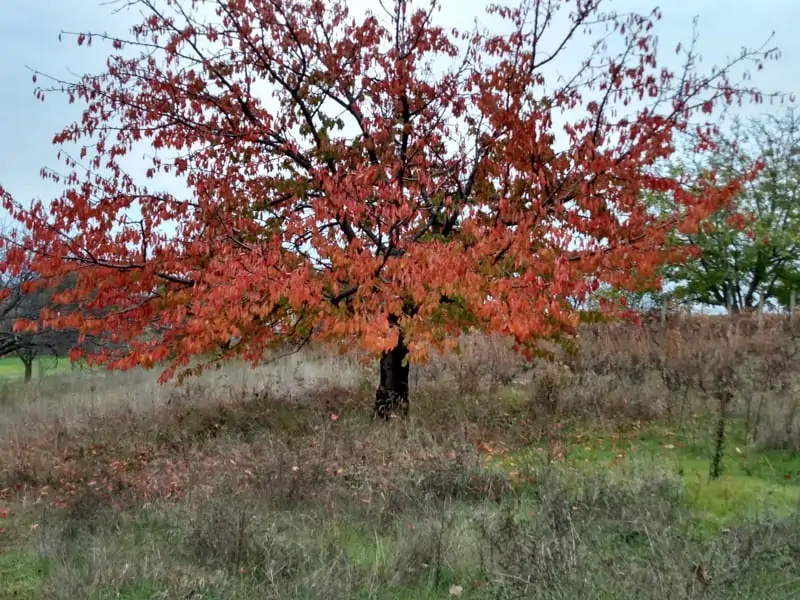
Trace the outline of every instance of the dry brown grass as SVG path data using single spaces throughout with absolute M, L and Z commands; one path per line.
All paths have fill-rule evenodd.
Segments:
M 46 599 L 80 597 L 89 588 L 129 594 L 130 598 L 181 597 L 207 589 L 213 597 L 248 598 L 269 588 L 271 597 L 396 598 L 446 597 L 450 585 L 463 585 L 470 597 L 575 597 L 586 583 L 570 574 L 591 572 L 595 588 L 627 598 L 661 598 L 692 583 L 692 561 L 707 565 L 721 583 L 707 597 L 721 598 L 741 582 L 756 582 L 763 549 L 778 544 L 781 560 L 790 560 L 793 521 L 769 523 L 707 545 L 681 533 L 691 526 L 679 475 L 648 462 L 625 468 L 624 476 L 574 474 L 565 459 L 598 428 L 630 438 L 650 421 L 678 429 L 718 412 L 716 393 L 726 385 L 736 392 L 728 417 L 744 424 L 753 446 L 796 449 L 800 443 L 796 399 L 796 366 L 790 332 L 776 326 L 729 330 L 723 322 L 671 322 L 668 327 L 596 326 L 582 331 L 583 353 L 579 358 L 562 355 L 557 362 L 524 364 L 504 339 L 467 336 L 461 352 L 412 369 L 412 417 L 380 424 L 370 418 L 376 373 L 356 355 L 316 347 L 254 369 L 233 363 L 182 385 L 157 386 L 154 373 L 101 374 L 87 372 L 49 378 L 27 388 L 7 387 L 0 413 L 0 501 L 36 520 L 37 553 L 60 566 L 41 588 Z M 0 536 L 1 547 L 17 548 L 32 535 L 28 522 Z M 490 456 L 515 457 L 527 453 L 528 462 L 509 467 L 486 463 Z M 75 551 L 90 546 L 92 559 L 76 559 Z M 769 533 L 778 542 L 756 542 Z
M 121 374 L 84 373 L 53 377 L 35 386 L 20 389 L 12 401 L 6 398 L 0 423 L 0 491 L 64 504 L 91 481 L 110 496 L 167 497 L 180 495 L 190 481 L 204 479 L 197 471 L 217 469 L 230 462 L 244 476 L 280 457 L 306 465 L 314 472 L 331 473 L 369 461 L 392 471 L 417 468 L 418 456 L 452 455 L 502 441 L 506 449 L 550 442 L 554 424 L 624 427 L 665 419 L 674 425 L 717 411 L 718 390 L 731 388 L 733 400 L 727 416 L 743 417 L 748 438 L 763 447 L 800 451 L 800 401 L 798 395 L 796 340 L 783 322 L 768 320 L 760 329 L 750 322 L 708 318 L 675 318 L 665 328 L 655 321 L 640 327 L 622 324 L 586 327 L 581 334 L 581 355 L 527 366 L 503 339 L 467 335 L 460 354 L 439 358 L 412 372 L 413 426 L 398 425 L 388 430 L 374 427 L 368 416 L 374 386 L 372 369 L 357 356 L 315 348 L 255 368 L 232 364 L 180 385 L 156 385 L 153 373 L 138 371 Z M 402 441 L 413 430 L 416 439 Z M 397 448 L 414 448 L 405 455 Z M 347 430 L 344 439 L 334 433 Z
M 800 413 L 797 390 L 798 342 L 781 321 L 767 319 L 761 330 L 753 321 L 707 318 L 671 318 L 665 329 L 657 322 L 640 327 L 622 324 L 586 327 L 581 333 L 581 352 L 577 357 L 563 356 L 558 361 L 525 365 L 504 339 L 466 336 L 460 354 L 436 358 L 430 364 L 413 369 L 412 384 L 417 419 L 432 436 L 449 437 L 457 430 L 465 442 L 474 445 L 500 435 L 514 443 L 528 443 L 554 422 L 587 422 L 618 425 L 666 418 L 679 421 L 716 408 L 714 393 L 724 375 L 734 383 L 733 414 L 744 415 L 751 439 L 772 447 L 800 449 Z M 322 423 L 333 413 L 351 411 L 364 421 L 371 401 L 373 372 L 357 356 L 313 348 L 254 369 L 244 364 L 232 364 L 180 385 L 157 385 L 152 372 L 135 371 L 119 374 L 89 372 L 55 376 L 32 386 L 17 386 L 11 394 L 7 387 L 0 425 L 0 443 L 5 452 L 31 447 L 30 440 L 48 440 L 54 454 L 62 452 L 59 443 L 76 431 L 94 440 L 118 431 L 146 431 L 150 440 L 161 435 L 167 443 L 180 445 L 168 429 L 195 414 L 199 422 L 229 419 L 230 414 L 248 414 L 246 422 L 267 424 L 276 409 L 284 420 L 280 427 L 291 427 L 292 415 L 314 412 Z M 1 462 L 6 470 L 19 461 L 31 468 L 48 453 Z M 211 435 L 208 423 L 204 431 L 186 435 Z

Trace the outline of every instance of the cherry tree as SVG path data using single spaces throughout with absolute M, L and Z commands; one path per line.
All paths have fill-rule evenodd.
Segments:
M 523 0 L 514 6 L 492 5 L 486 10 L 493 26 L 457 31 L 440 22 L 440 0 L 380 2 L 364 15 L 352 15 L 344 0 L 129 0 L 141 18 L 126 38 L 90 32 L 74 34 L 78 44 L 108 44 L 107 69 L 65 81 L 39 73 L 38 97 L 59 91 L 83 106 L 82 117 L 54 136 L 55 145 L 80 147 L 79 154 L 62 151 L 66 172 L 42 171 L 64 187 L 60 197 L 27 206 L 3 192 L 3 204 L 19 225 L 18 237 L 8 239 L 3 268 L 11 271 L 23 256 L 32 256 L 32 268 L 50 281 L 69 278 L 74 282 L 58 299 L 76 310 L 55 314 L 43 309 L 38 327 L 76 328 L 84 335 L 106 335 L 118 343 L 89 352 L 88 361 L 119 369 L 163 365 L 162 381 L 236 356 L 257 363 L 274 347 L 349 339 L 374 354 L 381 368 L 374 409 L 379 417 L 408 413 L 408 361 L 424 361 L 433 349 L 451 350 L 466 327 L 510 335 L 521 353 L 532 356 L 541 340 L 568 340 L 580 325 L 577 305 L 602 284 L 625 290 L 657 283 L 657 266 L 686 258 L 689 249 L 668 249 L 664 242 L 669 230 L 695 231 L 699 223 L 727 203 L 751 171 L 735 180 L 688 189 L 677 176 L 661 176 L 653 167 L 673 153 L 676 137 L 692 129 L 699 152 L 714 148 L 711 115 L 721 107 L 764 98 L 734 73 L 775 56 L 773 48 L 745 50 L 723 66 L 700 72 L 693 40 L 673 53 L 674 70 L 664 66 L 655 33 L 660 13 L 622 14 L 605 11 L 603 0 Z M 653 215 L 643 199 L 650 192 L 672 195 L 674 211 Z M 144 146 L 154 152 L 141 174 L 132 169 L 134 151 Z M 624 306 L 607 304 L 605 312 L 624 315 Z M 571 58 L 573 70 L 557 74 Z

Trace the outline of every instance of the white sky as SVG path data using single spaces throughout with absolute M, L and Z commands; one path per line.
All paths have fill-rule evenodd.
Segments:
M 53 94 L 43 104 L 34 98 L 29 66 L 52 75 L 70 79 L 70 72 L 97 71 L 103 67 L 106 45 L 98 44 L 89 49 L 77 47 L 72 37 L 58 41 L 59 30 L 76 31 L 89 30 L 125 33 L 136 16 L 130 12 L 113 15 L 113 7 L 98 0 L 26 0 L 22 2 L 5 0 L 0 21 L 0 129 L 0 183 L 19 200 L 26 203 L 32 198 L 49 199 L 60 192 L 55 184 L 40 180 L 40 169 L 46 166 L 58 168 L 57 149 L 51 143 L 53 134 L 80 115 L 81 105 L 68 105 L 63 97 Z M 699 16 L 699 47 L 706 68 L 738 53 L 741 46 L 758 46 L 774 31 L 773 43 L 782 50 L 781 60 L 768 62 L 763 72 L 754 73 L 753 84 L 767 91 L 779 90 L 800 95 L 800 41 L 796 30 L 800 19 L 800 0 L 761 0 L 755 4 L 749 0 L 660 0 L 663 17 L 657 28 L 664 61 L 675 60 L 673 50 L 678 42 L 691 40 L 693 16 Z M 483 16 L 488 0 L 444 0 L 439 23 L 467 29 L 475 16 Z M 630 10 L 647 12 L 658 3 L 654 0 L 607 0 L 605 8 L 623 12 Z M 355 0 L 354 9 L 369 6 L 373 0 Z M 746 111 L 769 111 L 778 109 L 763 105 Z

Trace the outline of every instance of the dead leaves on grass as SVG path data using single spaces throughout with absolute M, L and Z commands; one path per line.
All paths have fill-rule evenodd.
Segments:
M 188 466 L 184 460 L 169 456 L 165 450 L 140 446 L 129 449 L 116 448 L 102 442 L 83 444 L 79 440 L 57 452 L 49 439 L 45 438 L 18 445 L 6 454 L 14 457 L 13 463 L 0 471 L 0 498 L 9 499 L 24 497 L 39 503 L 45 503 L 54 508 L 70 507 L 86 490 L 104 498 L 110 505 L 121 507 L 132 501 L 151 501 L 156 498 L 169 499 L 180 497 L 188 474 Z

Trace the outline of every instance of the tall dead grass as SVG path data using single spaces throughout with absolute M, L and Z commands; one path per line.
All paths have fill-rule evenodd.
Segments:
M 476 422 L 523 420 L 536 422 L 589 421 L 601 424 L 667 419 L 678 422 L 715 409 L 714 390 L 720 388 L 724 375 L 732 392 L 731 414 L 745 419 L 749 438 L 769 447 L 800 449 L 800 398 L 797 375 L 800 364 L 800 328 L 791 329 L 786 318 L 766 316 L 760 328 L 755 317 L 729 318 L 671 315 L 664 325 L 656 316 L 640 326 L 622 323 L 584 326 L 579 333 L 580 353 L 573 355 L 556 352 L 556 360 L 528 363 L 513 351 L 509 339 L 468 333 L 462 338 L 459 353 L 435 357 L 425 365 L 411 366 L 412 410 L 426 418 L 448 422 L 455 428 L 471 427 Z M 328 412 L 356 403 L 368 410 L 377 380 L 377 368 L 357 352 L 311 346 L 295 354 L 269 361 L 257 368 L 235 362 L 180 384 L 158 385 L 155 371 L 134 370 L 124 373 L 85 371 L 54 375 L 28 385 L 9 381 L 0 386 L 0 441 L 38 436 L 53 427 L 69 430 L 95 419 L 158 413 L 166 406 L 199 408 L 220 406 L 254 397 L 279 397 L 298 405 L 321 401 Z
M 796 517 L 741 526 L 708 543 L 685 534 L 692 525 L 679 475 L 647 460 L 626 465 L 622 473 L 572 471 L 561 462 L 568 425 L 625 428 L 653 420 L 677 425 L 718 413 L 720 391 L 731 391 L 729 414 L 743 423 L 753 444 L 771 448 L 799 448 L 795 339 L 791 331 L 770 321 L 762 328 L 717 321 L 670 320 L 667 324 L 593 326 L 581 330 L 582 354 L 526 365 L 503 338 L 466 335 L 460 352 L 412 369 L 412 418 L 379 425 L 370 418 L 377 373 L 356 354 L 314 347 L 254 369 L 234 363 L 180 385 L 157 386 L 154 372 L 104 373 L 82 372 L 48 378 L 31 386 L 8 386 L 0 411 L 0 498 L 32 511 L 37 527 L 8 535 L 35 536 L 39 553 L 54 565 L 41 597 L 57 600 L 88 596 L 87 590 L 127 597 L 440 598 L 460 589 L 465 597 L 550 599 L 587 596 L 629 598 L 699 597 L 726 598 L 744 586 L 760 586 L 753 597 L 779 598 L 787 582 L 796 581 Z M 512 469 L 488 464 L 486 456 L 533 447 L 543 450 Z M 784 575 L 774 584 L 759 579 L 763 570 Z M 713 575 L 715 583 L 697 580 L 695 566 Z

